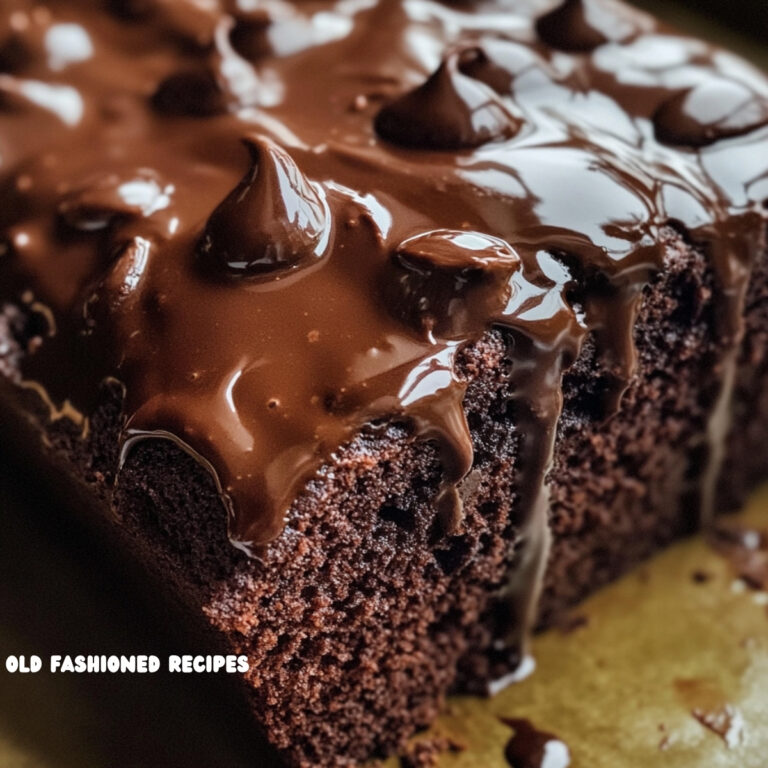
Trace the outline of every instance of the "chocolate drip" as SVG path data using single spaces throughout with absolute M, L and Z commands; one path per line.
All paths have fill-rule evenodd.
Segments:
M 510 137 L 517 133 L 521 123 L 502 103 L 494 92 L 483 83 L 466 76 L 459 70 L 459 54 L 450 54 L 437 70 L 424 84 L 384 107 L 377 115 L 375 123 L 377 132 L 385 139 L 407 147 L 440 150 L 454 150 L 479 146 L 487 142 Z
M 0 74 L 0 223 L 2 304 L 20 304 L 30 289 L 55 326 L 22 361 L 21 384 L 38 392 L 55 418 L 85 419 L 97 401 L 100 380 L 115 378 L 125 386 L 124 457 L 138 439 L 172 439 L 199 459 L 218 482 L 233 543 L 254 555 L 281 535 L 290 505 L 346 443 L 393 423 L 434 446 L 443 476 L 434 498 L 438 528 L 447 534 L 461 529 L 461 483 L 475 460 L 461 401 L 467 384 L 454 371 L 457 355 L 493 327 L 501 328 L 509 346 L 509 399 L 504 408 L 516 445 L 516 502 L 510 522 L 517 535 L 495 648 L 508 658 L 522 658 L 547 555 L 549 501 L 546 481 L 562 402 L 561 377 L 590 334 L 597 347 L 605 400 L 600 417 L 611 418 L 635 374 L 634 321 L 647 283 L 664 265 L 664 226 L 671 221 L 708 254 L 716 281 L 719 391 L 714 392 L 706 431 L 710 458 L 699 480 L 703 517 L 710 517 L 729 421 L 745 289 L 765 228 L 768 87 L 762 75 L 713 48 L 663 33 L 646 17 L 612 2 L 568 0 L 541 18 L 491 5 L 469 11 L 425 1 L 270 6 L 269 17 L 214 3 L 130 0 L 102 4 L 73 0 L 64 20 L 55 4 L 41 26 L 0 31 L 6 71 Z M 47 29 L 75 19 L 83 45 L 75 52 L 47 50 Z M 13 0 L 15 24 L 32 24 L 31 3 Z M 647 51 L 660 52 L 669 67 L 653 67 Z M 252 156 L 244 178 L 243 136 Z
M 545 251 L 537 254 L 538 280 L 531 284 L 520 272 L 512 276 L 513 294 L 503 313 L 495 318 L 496 323 L 509 329 L 514 335 L 518 358 L 535 361 L 533 365 L 514 365 L 510 377 L 514 395 L 508 407 L 514 410 L 515 428 L 519 435 L 518 453 L 522 460 L 517 475 L 517 499 L 513 519 L 520 536 L 514 568 L 497 598 L 505 607 L 497 644 L 508 658 L 522 662 L 526 655 L 529 630 L 535 621 L 540 587 L 549 552 L 551 536 L 549 528 L 549 490 L 545 480 L 552 462 L 557 424 L 561 413 L 563 400 L 560 385 L 563 372 L 578 355 L 587 331 L 581 319 L 564 299 L 565 287 L 573 282 L 570 272 L 562 267 Z
M 247 276 L 298 266 L 302 261 L 319 258 L 327 247 L 329 234 L 329 213 L 321 191 L 303 175 L 288 153 L 266 138 L 247 140 L 246 144 L 251 154 L 251 169 L 246 176 L 215 210 L 207 222 L 200 246 L 201 257 L 208 263 L 215 264 L 222 275 Z

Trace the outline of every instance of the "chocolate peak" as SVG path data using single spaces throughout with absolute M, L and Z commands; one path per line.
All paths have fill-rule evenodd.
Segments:
M 152 104 L 158 112 L 169 115 L 196 117 L 207 117 L 224 113 L 227 108 L 226 98 L 214 74 L 208 68 L 200 67 L 175 73 L 163 80 L 152 97 Z
M 385 139 L 405 147 L 439 150 L 453 150 L 476 147 L 488 142 L 512 137 L 518 132 L 521 122 L 503 104 L 496 93 L 484 83 L 467 76 L 460 71 L 460 56 L 468 56 L 466 52 L 449 54 L 437 70 L 425 83 L 382 108 L 375 120 L 376 131 Z
M 537 34 L 546 43 L 557 49 L 570 52 L 588 52 L 613 39 L 617 39 L 616 31 L 625 24 L 626 14 L 616 17 L 605 4 L 597 0 L 564 0 L 558 6 L 538 19 L 536 25 Z
M 328 241 L 330 223 L 328 209 L 319 187 L 304 176 L 288 153 L 267 138 L 248 138 L 245 142 L 251 154 L 252 164 L 247 175 L 213 212 L 206 225 L 199 251 L 204 260 L 229 276 L 248 276 L 298 266 L 300 262 L 321 257 Z
M 742 135 L 768 124 L 768 104 L 760 98 L 747 86 L 734 80 L 712 79 L 686 91 L 677 94 L 662 104 L 654 115 L 654 123 L 657 139 L 668 144 L 695 147 L 705 146 L 725 138 Z

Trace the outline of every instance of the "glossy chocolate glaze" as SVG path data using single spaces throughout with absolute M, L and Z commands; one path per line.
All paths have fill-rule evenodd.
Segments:
M 228 0 L 13 0 L 0 23 L 0 301 L 45 308 L 50 333 L 23 361 L 20 382 L 44 395 L 55 416 L 80 413 L 85 427 L 104 379 L 117 379 L 126 388 L 123 457 L 140 438 L 172 438 L 200 459 L 219 483 L 233 544 L 254 555 L 282 532 L 286 510 L 312 476 L 328 471 L 336 450 L 358 432 L 395 419 L 439 446 L 444 477 L 436 501 L 445 531 L 461 527 L 461 482 L 473 465 L 472 441 L 462 408 L 465 384 L 453 368 L 458 350 L 498 325 L 512 338 L 510 377 L 519 453 L 516 520 L 521 542 L 508 586 L 510 651 L 516 654 L 533 610 L 549 541 L 546 477 L 562 402 L 561 375 L 593 333 L 611 386 L 606 416 L 615 411 L 635 369 L 633 325 L 643 288 L 664 262 L 659 230 L 671 222 L 709 254 L 717 282 L 721 358 L 712 362 L 721 382 L 708 427 L 709 457 L 700 492 L 703 514 L 709 517 L 728 419 L 745 288 L 766 220 L 763 203 L 768 197 L 768 83 L 758 72 L 730 54 L 659 28 L 651 18 L 609 0 L 442 2 L 419 0 L 268 1 Z

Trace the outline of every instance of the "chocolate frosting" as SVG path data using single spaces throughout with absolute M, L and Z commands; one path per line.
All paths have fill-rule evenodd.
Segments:
M 549 539 L 547 477 L 562 400 L 561 376 L 592 333 L 611 381 L 609 417 L 635 373 L 633 326 L 643 288 L 663 263 L 660 230 L 671 222 L 709 256 L 717 282 L 721 383 L 708 427 L 709 465 L 702 479 L 702 515 L 709 516 L 728 421 L 745 288 L 765 225 L 768 190 L 768 84 L 752 67 L 727 53 L 662 29 L 647 16 L 608 0 L 443 3 L 430 0 L 271 2 L 254 9 L 233 0 L 12 0 L 0 29 L 0 301 L 46 308 L 51 332 L 23 361 L 21 381 L 45 395 L 54 415 L 79 411 L 84 422 L 97 401 L 100 381 L 116 379 L 125 387 L 124 457 L 138 439 L 171 438 L 198 458 L 218 482 L 233 544 L 254 555 L 281 534 L 287 509 L 305 486 L 359 432 L 393 419 L 439 447 L 444 478 L 435 501 L 446 531 L 461 527 L 461 482 L 473 465 L 472 441 L 461 404 L 466 385 L 454 368 L 457 352 L 496 325 L 512 336 L 510 386 L 520 453 L 515 521 L 522 540 L 503 595 L 510 603 L 509 646 L 517 653 L 535 604 Z

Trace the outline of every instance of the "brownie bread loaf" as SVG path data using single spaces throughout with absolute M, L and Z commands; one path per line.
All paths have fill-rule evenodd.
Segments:
M 132 0 L 14 3 L 0 27 L 0 392 L 6 410 L 23 415 L 43 460 L 86 488 L 130 550 L 232 650 L 250 657 L 243 683 L 260 729 L 289 765 L 344 765 L 396 750 L 415 729 L 430 722 L 450 689 L 492 691 L 527 670 L 526 635 L 656 550 L 736 505 L 768 471 L 762 440 L 768 431 L 768 251 L 768 81 L 736 56 L 661 28 L 650 17 L 608 0 L 440 3 L 427 0 L 283 3 Z

